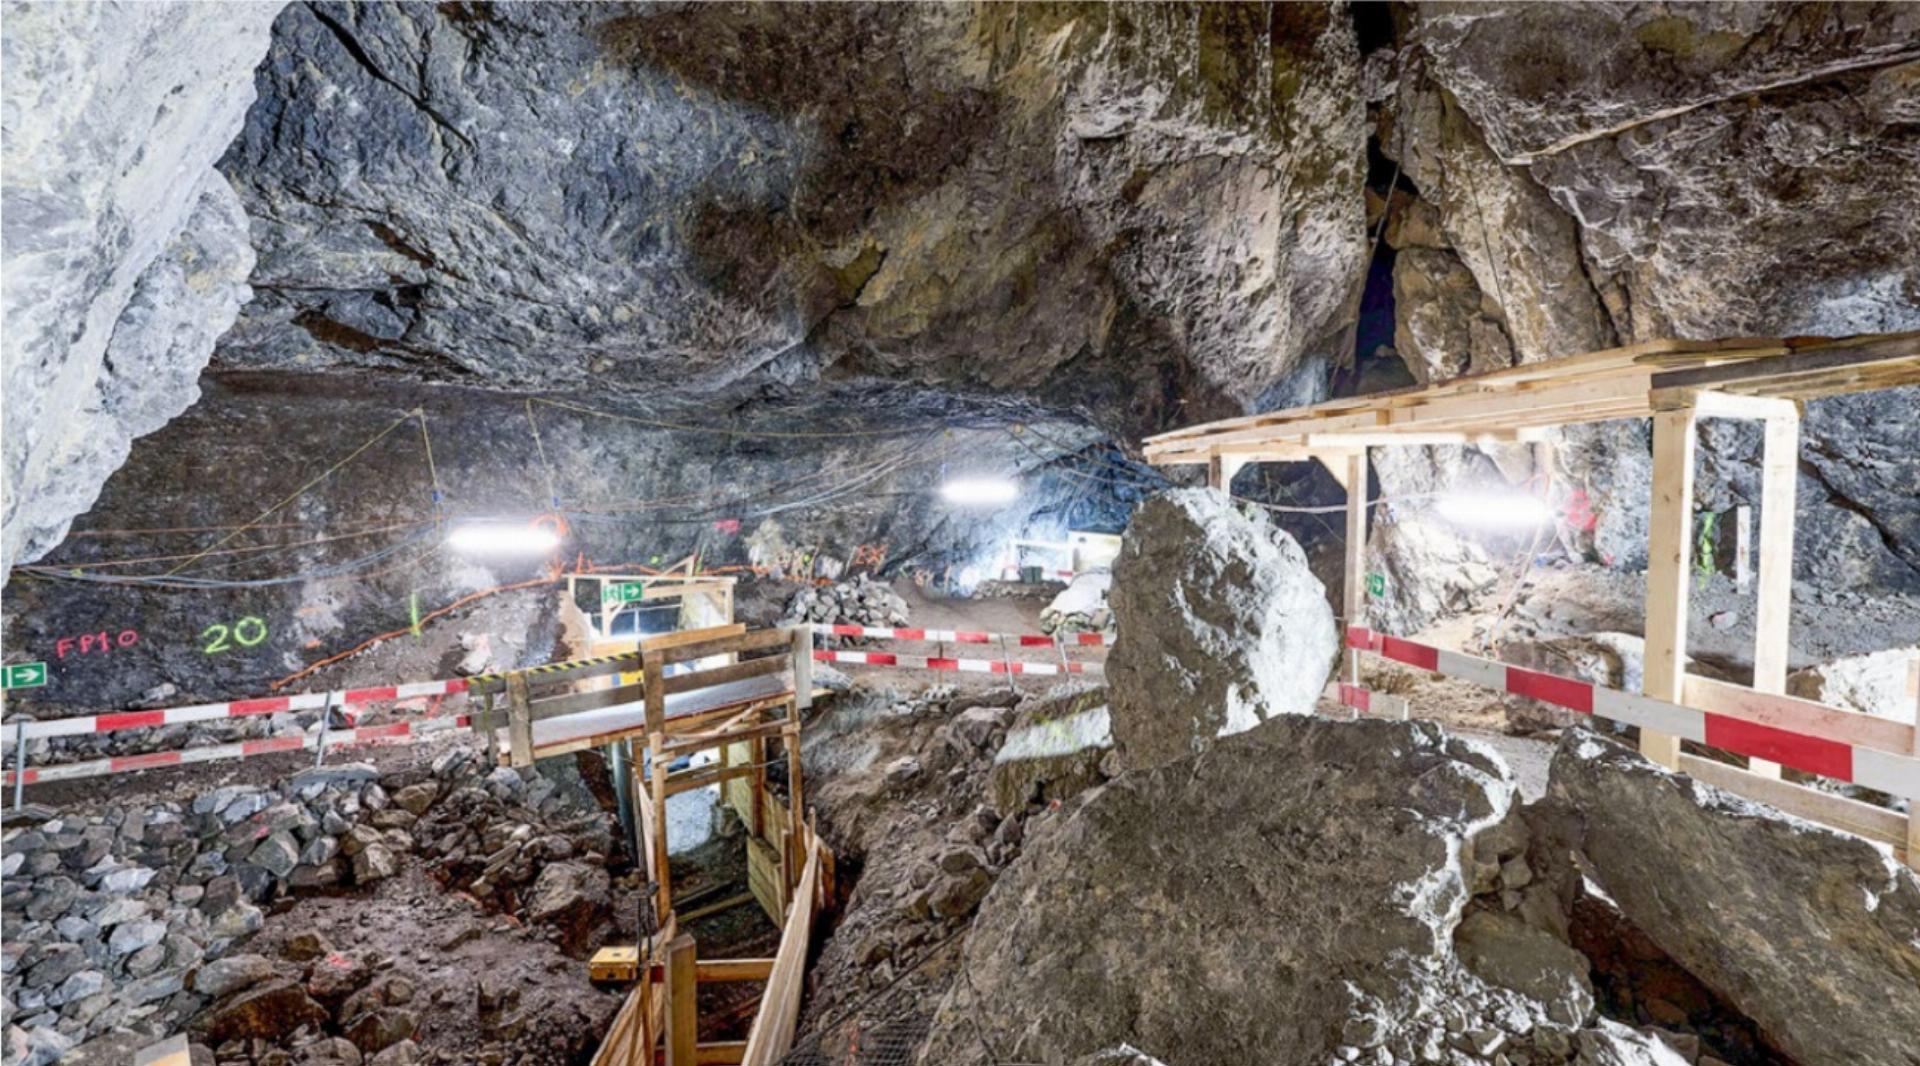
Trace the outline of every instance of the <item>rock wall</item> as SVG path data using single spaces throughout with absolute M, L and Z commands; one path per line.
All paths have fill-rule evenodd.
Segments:
M 1387 233 L 1395 256 L 1396 348 L 1418 380 L 1428 381 L 1660 337 L 1776 336 L 1909 330 L 1920 326 L 1920 222 L 1897 206 L 1920 196 L 1920 136 L 1914 123 L 1920 15 L 1907 5 L 1565 5 L 1408 5 L 1399 12 L 1391 77 L 1379 90 L 1378 143 L 1405 177 Z M 1920 460 L 1913 457 L 1915 389 L 1903 389 L 1811 403 L 1804 424 L 1797 527 L 1800 543 L 1843 547 L 1798 555 L 1797 578 L 1824 590 L 1920 591 Z M 1644 567 L 1648 437 L 1645 425 L 1605 425 L 1565 430 L 1556 453 L 1559 494 L 1581 491 L 1598 523 L 1585 546 L 1607 566 Z M 1703 423 L 1696 503 L 1704 511 L 1757 502 L 1758 431 L 1731 423 Z M 1380 484 L 1391 495 L 1420 491 L 1419 460 L 1381 453 Z
M 255 218 L 256 296 L 218 354 L 226 368 L 359 365 L 503 385 L 645 391 L 802 388 L 824 377 L 874 376 L 956 387 L 1030 390 L 1137 427 L 1168 418 L 1174 391 L 1238 406 L 1335 353 L 1356 299 L 1365 246 L 1359 197 L 1365 133 L 1353 29 L 1331 5 L 1262 9 L 1203 4 L 995 5 L 358 5 L 319 3 L 291 8 L 279 22 L 244 135 L 222 164 Z
M 195 401 L 198 372 L 249 293 L 245 280 L 254 263 L 244 216 L 232 190 L 212 166 L 234 138 L 254 97 L 250 74 L 267 50 L 269 27 L 281 5 L 9 3 L 0 42 L 8 72 L 4 100 L 6 136 L 4 193 L 5 363 L 4 533 L 0 535 L 0 582 L 15 562 L 36 560 L 62 538 L 72 517 L 88 508 L 106 477 L 125 460 L 132 439 L 151 432 Z
M 941 396 L 894 396 L 887 418 L 828 424 L 806 417 L 616 407 L 609 396 L 554 397 L 577 408 L 532 405 L 494 391 L 419 385 L 361 374 L 208 376 L 199 405 L 150 438 L 109 482 L 84 527 L 40 568 L 20 572 L 5 598 L 5 646 L 50 663 L 52 685 L 9 697 L 8 710 L 42 715 L 266 695 L 267 683 L 381 633 L 402 635 L 300 683 L 300 688 L 447 677 L 470 670 L 545 662 L 556 652 L 558 586 L 546 583 L 490 596 L 409 633 L 416 608 L 422 616 L 475 592 L 543 578 L 549 561 L 463 555 L 449 549 L 434 516 L 522 521 L 558 509 L 571 527 L 560 563 L 661 567 L 698 551 L 706 568 L 728 567 L 751 582 L 755 565 L 767 571 L 781 606 L 816 572 L 954 574 L 994 556 L 1011 536 L 1056 537 L 1085 518 L 1086 482 L 1044 470 L 1056 447 L 1090 439 L 1084 427 L 1047 421 L 965 424 Z M 1020 476 L 1021 498 L 1003 509 L 951 508 L 934 491 L 951 455 Z M 71 755 L 126 753 L 154 743 L 153 731 L 135 729 L 74 743 Z M 258 620 L 249 645 L 219 635 L 245 617 Z M 178 568 L 171 587 L 113 581 Z M 312 485 L 250 530 L 237 529 L 312 481 Z M 364 444 L 368 449 L 324 478 L 319 477 Z M 406 411 L 424 412 L 429 438 Z M 741 610 L 760 597 L 742 589 Z

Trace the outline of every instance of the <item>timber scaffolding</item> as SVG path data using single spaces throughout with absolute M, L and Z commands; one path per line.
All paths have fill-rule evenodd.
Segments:
M 753 630 L 730 623 L 634 639 L 631 649 L 470 680 L 469 693 L 484 705 L 473 717 L 474 729 L 491 734 L 503 765 L 525 766 L 539 758 L 605 745 L 615 752 L 616 787 L 632 817 L 633 844 L 651 886 L 651 905 L 637 945 L 603 948 L 588 965 L 592 979 L 634 983 L 592 1062 L 596 1066 L 637 1066 L 739 1063 L 766 1066 L 788 1053 L 795 1031 L 815 919 L 832 894 L 833 858 L 804 812 L 800 738 L 803 714 L 813 704 L 811 627 Z M 679 915 L 674 911 L 667 839 L 667 798 L 714 784 L 748 828 L 748 894 Z M 694 939 L 681 926 L 704 914 L 749 901 L 758 903 L 783 931 L 773 958 L 699 959 Z M 710 980 L 765 983 L 746 1041 L 699 1042 L 697 986 Z M 779 741 L 788 771 L 785 802 L 767 786 L 768 741 Z M 717 762 L 673 771 L 677 759 L 717 751 Z M 680 587 L 699 597 L 723 597 L 730 616 L 732 589 Z M 581 623 L 570 593 L 562 611 L 570 630 Z M 606 637 L 588 627 L 598 651 Z
M 1902 725 L 1786 696 L 1796 483 L 1802 403 L 1811 399 L 1920 383 L 1920 332 L 1849 337 L 1649 342 L 1450 380 L 1446 383 L 1207 423 L 1149 437 L 1144 452 L 1153 465 L 1206 465 L 1210 485 L 1225 491 L 1246 463 L 1320 461 L 1348 491 L 1343 613 L 1349 636 L 1341 701 L 1361 708 L 1369 695 L 1359 684 L 1359 655 L 1370 652 L 1599 715 L 1640 725 L 1640 749 L 1649 759 L 1794 814 L 1877 840 L 1920 870 L 1920 722 Z M 1367 627 L 1364 577 L 1368 506 L 1368 448 L 1376 446 L 1529 442 L 1545 447 L 1548 428 L 1644 416 L 1653 420 L 1653 464 L 1642 693 L 1580 697 L 1575 682 L 1374 634 Z M 1757 420 L 1764 424 L 1753 684 L 1749 689 L 1685 673 L 1697 421 L 1700 417 Z M 1780 762 L 1812 774 L 1866 783 L 1909 799 L 1909 816 L 1780 780 Z M 1682 739 L 1749 757 L 1745 769 L 1681 750 Z M 1920 702 L 1920 668 L 1911 674 L 1909 696 Z

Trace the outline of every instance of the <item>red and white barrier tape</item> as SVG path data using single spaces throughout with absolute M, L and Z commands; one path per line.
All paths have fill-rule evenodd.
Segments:
M 999 660 L 943 658 L 902 655 L 893 653 L 817 650 L 812 654 L 815 661 L 934 670 L 1003 674 L 1056 675 L 1069 674 L 1096 674 L 1104 672 L 1101 664 L 1073 662 L 1059 663 L 1043 663 Z
M 1041 646 L 1051 647 L 1061 644 L 1089 646 L 1105 646 L 1114 643 L 1114 635 L 1106 633 L 1073 633 L 1051 636 L 1040 634 L 1000 634 L 984 632 L 907 628 L 872 627 L 837 624 L 815 624 L 812 629 L 818 634 L 839 636 L 933 642 L 991 644 L 1003 641 L 1025 647 Z
M 1361 627 L 1347 629 L 1347 646 L 1415 667 L 1572 710 L 1679 737 L 1683 739 L 1913 799 L 1920 799 L 1920 758 L 1692 708 L 1380 634 Z M 1364 688 L 1340 685 L 1342 703 L 1366 711 L 1369 695 Z M 1785 721 L 1802 714 L 1789 698 L 1777 698 L 1777 716 Z M 1754 697 L 1765 700 L 1768 694 L 1754 693 Z
M 291 751 L 312 750 L 318 741 L 319 733 L 296 736 L 271 737 L 230 744 L 214 745 L 34 768 L 30 766 L 25 772 L 25 784 L 30 784 L 114 774 L 155 768 Z M 464 715 L 399 722 L 326 733 L 327 750 L 375 744 L 404 743 L 469 725 L 469 716 Z M 13 786 L 17 772 L 10 769 L 4 773 L 4 784 Z
M 466 679 L 451 679 L 390 686 L 374 687 L 185 706 L 174 708 L 100 714 L 25 723 L 24 735 L 28 740 L 49 737 L 101 734 L 127 729 L 180 724 L 321 708 L 326 705 L 330 696 L 335 707 L 348 707 L 371 702 L 463 693 L 467 687 Z M 20 733 L 19 726 L 9 726 L 0 732 L 0 744 L 11 745 Z

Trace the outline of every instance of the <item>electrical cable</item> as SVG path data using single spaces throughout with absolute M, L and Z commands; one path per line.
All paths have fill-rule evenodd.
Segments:
M 557 491 L 553 468 L 547 457 L 532 406 L 532 398 L 526 398 L 524 408 L 539 459 L 542 465 L 549 494 L 549 504 L 557 512 L 561 505 Z
M 345 457 L 277 503 L 262 512 L 253 520 L 236 529 L 203 551 L 168 570 L 162 576 L 171 576 L 186 568 L 199 558 L 224 545 L 282 507 L 289 503 L 345 466 L 420 412 L 421 408 L 415 408 L 388 426 Z
M 743 439 L 829 439 L 902 437 L 922 432 L 918 427 L 904 427 L 889 430 L 787 431 L 744 430 L 732 427 L 699 426 L 606 411 L 567 401 L 543 397 L 529 397 L 530 401 L 586 414 L 639 424 L 661 429 L 728 436 Z

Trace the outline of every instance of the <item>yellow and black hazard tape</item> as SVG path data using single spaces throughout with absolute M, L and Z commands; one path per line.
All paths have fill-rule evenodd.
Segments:
M 508 678 L 516 674 L 532 677 L 579 668 L 640 659 L 642 655 L 638 650 L 602 656 L 550 663 L 506 672 L 470 676 L 467 680 L 469 693 L 505 685 Z

